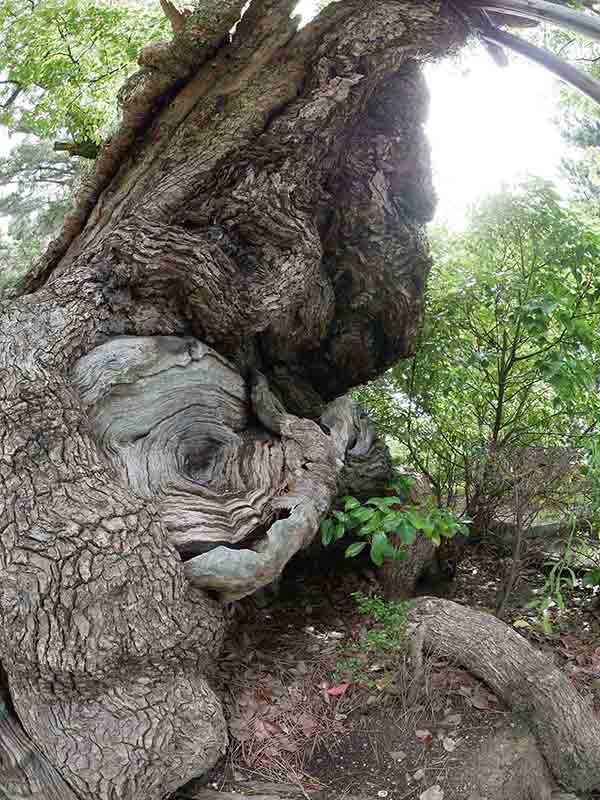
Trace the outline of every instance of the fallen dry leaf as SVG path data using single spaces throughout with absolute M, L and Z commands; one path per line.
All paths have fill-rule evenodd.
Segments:
M 346 692 L 350 685 L 349 683 L 344 683 L 337 686 L 329 688 L 327 691 L 328 695 L 336 697 L 343 696 Z
M 425 770 L 423 769 L 418 769 L 412 776 L 412 780 L 417 781 L 418 781 L 422 780 L 425 776 Z
M 298 724 L 302 731 L 304 735 L 308 738 L 312 737 L 317 729 L 318 725 L 314 718 L 310 714 L 304 713 L 298 718 Z
M 452 752 L 455 750 L 459 740 L 455 740 L 450 737 L 445 737 L 442 741 L 443 748 L 447 752 Z
M 256 719 L 254 722 L 254 733 L 257 739 L 263 741 L 269 739 L 272 735 L 267 728 L 266 724 L 260 719 Z
M 389 755 L 395 761 L 399 762 L 403 761 L 406 757 L 406 753 L 403 751 L 391 751 Z
M 428 730 L 417 730 L 416 733 L 417 738 L 421 741 L 425 750 L 427 751 L 431 750 L 433 743 L 433 737 L 432 733 Z
M 444 793 L 440 786 L 436 784 L 431 787 L 424 792 L 419 795 L 419 800 L 443 800 L 444 797 Z

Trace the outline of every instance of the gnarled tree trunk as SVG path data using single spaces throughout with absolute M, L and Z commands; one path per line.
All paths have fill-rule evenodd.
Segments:
M 466 33 L 461 20 L 434 0 L 344 0 L 301 31 L 289 17 L 296 0 L 254 0 L 231 36 L 243 5 L 242 0 L 209 0 L 197 13 L 177 21 L 174 42 L 147 49 L 140 59 L 142 69 L 122 91 L 123 124 L 103 149 L 62 233 L 11 299 L 0 304 L 0 658 L 9 682 L 11 730 L 0 730 L 13 744 L 12 770 L 22 771 L 23 795 L 76 797 L 97 800 L 157 799 L 210 767 L 224 750 L 227 735 L 219 701 L 203 678 L 204 664 L 219 648 L 223 627 L 219 601 L 242 596 L 269 582 L 296 551 L 311 541 L 340 483 L 376 478 L 388 464 L 360 412 L 340 395 L 411 352 L 420 322 L 429 257 L 422 227 L 434 210 L 427 148 L 422 129 L 428 100 L 419 65 L 459 44 Z M 21 757 L 25 740 L 39 760 Z

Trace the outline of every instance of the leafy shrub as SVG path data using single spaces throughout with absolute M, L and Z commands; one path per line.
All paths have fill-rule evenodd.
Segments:
M 584 473 L 589 485 L 591 504 L 591 522 L 593 530 L 598 539 L 597 559 L 600 563 L 600 440 L 597 438 L 593 438 L 588 447 L 587 458 L 587 462 L 584 468 Z M 590 569 L 584 577 L 583 582 L 584 586 L 591 588 L 600 587 L 600 564 Z
M 405 550 L 399 547 L 398 543 L 409 546 L 413 544 L 420 533 L 428 538 L 435 546 L 439 546 L 443 539 L 451 539 L 457 534 L 468 535 L 468 530 L 464 520 L 460 521 L 451 510 L 436 507 L 432 504 L 424 508 L 407 502 L 410 495 L 410 480 L 405 476 L 398 476 L 392 487 L 396 493 L 391 496 L 370 498 L 363 504 L 354 496 L 344 496 L 337 502 L 340 507 L 334 510 L 321 524 L 322 543 L 326 546 L 351 534 L 359 539 L 347 547 L 345 554 L 348 558 L 357 556 L 369 546 L 371 560 L 380 567 L 386 559 L 403 560 L 407 555 Z M 389 538 L 393 534 L 395 542 Z

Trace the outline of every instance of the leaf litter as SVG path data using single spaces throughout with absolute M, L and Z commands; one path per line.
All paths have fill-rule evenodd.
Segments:
M 350 593 L 359 589 L 366 592 L 364 577 L 324 580 L 322 576 L 305 575 L 291 605 L 274 600 L 270 609 L 256 608 L 252 601 L 242 601 L 236 608 L 238 627 L 232 626 L 214 681 L 224 698 L 232 742 L 219 784 L 256 777 L 300 786 L 305 800 L 327 789 L 325 800 L 340 797 L 371 799 L 386 791 L 392 800 L 443 800 L 446 783 L 460 767 L 461 758 L 499 725 L 504 715 L 498 699 L 464 669 L 435 657 L 429 660 L 428 693 L 408 709 L 385 662 L 356 653 L 357 660 L 365 663 L 364 673 L 372 676 L 371 689 L 354 683 L 352 678 L 332 679 L 342 646 L 357 640 L 363 621 L 354 613 Z M 555 636 L 551 642 L 534 628 L 514 627 L 541 649 L 547 649 L 587 691 L 600 676 L 600 649 L 597 637 L 592 647 L 582 646 L 581 637 Z M 310 605 L 302 607 L 304 597 L 310 597 Z

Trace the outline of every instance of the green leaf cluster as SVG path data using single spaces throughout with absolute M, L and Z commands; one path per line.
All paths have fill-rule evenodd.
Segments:
M 4 217 L 7 223 L 5 232 L 0 232 L 0 292 L 9 286 L 24 272 L 61 225 L 76 183 L 85 172 L 81 161 L 71 159 L 63 153 L 54 152 L 51 145 L 45 142 L 36 142 L 27 137 L 13 148 L 7 156 L 0 158 L 0 217 Z
M 406 652 L 407 636 L 408 614 L 411 604 L 406 601 L 387 601 L 378 596 L 367 596 L 360 592 L 355 592 L 351 596 L 356 603 L 359 614 L 367 621 L 368 627 L 362 631 L 358 642 L 342 646 L 341 650 L 344 657 L 337 661 L 333 679 L 335 683 L 345 680 L 371 688 L 375 688 L 376 684 L 369 669 L 369 658 L 376 658 L 378 662 L 388 662 L 392 669 Z
M 0 123 L 12 130 L 35 134 L 46 140 L 58 134 L 66 134 L 75 141 L 101 141 L 109 131 L 116 115 L 116 94 L 124 79 L 136 69 L 136 60 L 142 48 L 151 42 L 168 38 L 168 25 L 157 3 L 151 8 L 131 3 L 118 4 L 93 0 L 2 0 L 0 11 Z
M 356 497 L 344 496 L 337 501 L 338 506 L 321 524 L 321 537 L 323 545 L 327 546 L 351 534 L 358 539 L 347 547 L 345 554 L 347 558 L 355 557 L 369 547 L 370 559 L 379 567 L 387 560 L 402 560 L 406 558 L 406 546 L 413 545 L 419 533 L 425 536 L 438 547 L 444 538 L 453 538 L 457 533 L 469 535 L 465 520 L 461 521 L 448 509 L 433 507 L 423 508 L 406 502 L 407 496 L 392 495 L 392 496 L 370 498 L 363 505 Z

